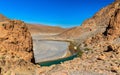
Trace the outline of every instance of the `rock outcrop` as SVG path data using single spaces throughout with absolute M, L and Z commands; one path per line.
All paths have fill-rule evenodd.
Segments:
M 36 75 L 37 73 L 37 69 L 41 67 L 37 66 L 36 66 L 30 62 L 24 60 L 14 56 L 10 54 L 6 54 L 8 55 L 0 55 L 0 75 Z
M 25 60 L 26 61 L 32 61 L 33 57 L 33 49 L 32 38 L 26 26 L 26 24 L 20 21 L 15 20 L 13 21 L 8 21 L 0 22 L 0 54 L 3 55 L 1 54 L 6 55 L 10 54 L 13 55 L 15 57 L 17 57 Z
M 0 22 L 0 75 L 35 75 L 37 71 L 38 67 L 33 64 L 34 62 L 33 49 L 32 38 L 30 32 L 29 32 L 27 27 L 25 23 L 21 21 L 15 20 L 9 20 L 11 21 L 6 21 Z

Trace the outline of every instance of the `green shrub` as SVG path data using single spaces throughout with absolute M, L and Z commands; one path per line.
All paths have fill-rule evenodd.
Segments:
M 93 50 L 89 48 L 85 48 L 84 51 L 88 51 Z
M 79 52 L 77 54 L 78 57 L 81 57 L 84 52 L 81 50 L 79 50 Z
M 80 46 L 76 44 L 78 43 L 72 42 L 70 40 L 69 51 L 70 49 L 72 53 L 77 53 L 77 56 L 80 57 L 82 56 L 83 52 L 79 47 Z

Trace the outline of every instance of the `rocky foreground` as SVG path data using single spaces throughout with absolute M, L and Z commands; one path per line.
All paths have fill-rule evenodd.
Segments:
M 34 64 L 33 52 L 32 43 L 32 39 L 30 34 L 26 26 L 26 24 L 20 21 L 13 21 L 1 22 L 0 25 L 0 49 L 0 74 L 3 75 L 120 75 L 120 0 L 116 0 L 115 2 L 108 6 L 102 9 L 91 18 L 85 21 L 82 25 L 83 26 L 73 28 L 60 34 L 56 37 L 54 38 L 59 38 L 70 39 L 74 40 L 74 45 L 78 47 L 78 50 L 84 51 L 83 52 L 82 56 L 74 59 L 70 61 L 65 62 L 58 65 L 53 65 L 49 67 L 41 67 L 37 65 Z
M 30 33 L 27 28 L 25 23 L 16 20 L 12 21 L 9 20 L 9 21 L 0 22 L 0 75 L 24 75 L 22 74 L 33 75 L 28 73 L 32 73 L 32 72 L 35 68 L 34 64 L 31 63 L 34 63 L 33 49 L 32 38 Z

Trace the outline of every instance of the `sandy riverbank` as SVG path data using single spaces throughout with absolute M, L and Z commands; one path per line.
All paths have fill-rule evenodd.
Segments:
M 34 51 L 34 55 L 36 63 L 45 61 L 54 60 L 66 57 L 70 55 L 69 48 L 68 50 L 69 42 L 57 41 L 41 41 L 37 40 L 39 41 L 34 41 L 33 43 Z

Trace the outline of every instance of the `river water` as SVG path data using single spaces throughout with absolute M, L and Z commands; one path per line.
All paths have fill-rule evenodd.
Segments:
M 34 40 L 33 43 L 34 54 L 35 60 L 36 63 L 48 61 L 60 59 L 66 57 L 66 56 L 69 51 L 69 47 L 68 49 L 69 45 L 69 42 L 59 41 L 54 41 L 40 40 Z

